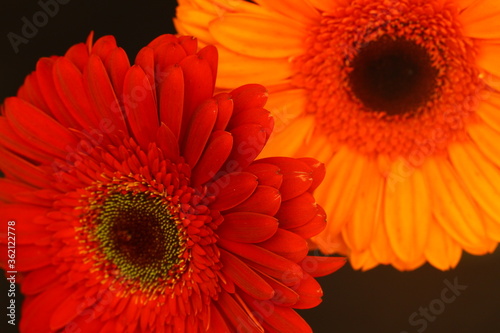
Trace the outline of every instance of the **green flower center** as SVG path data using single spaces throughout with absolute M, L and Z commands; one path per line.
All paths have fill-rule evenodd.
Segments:
M 184 248 L 181 235 L 178 226 L 179 219 L 170 212 L 169 207 L 161 197 L 152 197 L 143 193 L 113 193 L 106 198 L 99 210 L 96 220 L 96 224 L 94 232 L 99 247 L 105 258 L 116 266 L 122 274 L 131 279 L 138 280 L 143 283 L 150 283 L 159 279 L 168 278 L 170 270 L 181 262 L 181 254 Z

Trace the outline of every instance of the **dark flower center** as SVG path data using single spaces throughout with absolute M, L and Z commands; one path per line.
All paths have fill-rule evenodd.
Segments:
M 163 277 L 168 277 L 169 270 L 175 265 L 179 263 L 179 259 L 182 249 L 181 238 L 176 221 L 176 217 L 172 215 L 162 198 L 149 196 L 143 193 L 127 193 L 123 194 L 112 194 L 106 198 L 97 217 L 97 224 L 95 233 L 101 249 L 107 259 L 116 265 L 121 272 L 129 278 L 138 279 L 142 282 L 151 282 Z
M 349 75 L 349 84 L 354 95 L 369 109 L 376 112 L 384 112 L 390 115 L 397 115 L 410 114 L 430 100 L 434 92 L 436 85 L 437 70 L 432 65 L 431 58 L 424 47 L 418 45 L 414 42 L 403 38 L 394 39 L 384 36 L 379 39 L 368 43 L 361 47 L 351 64 L 352 70 Z

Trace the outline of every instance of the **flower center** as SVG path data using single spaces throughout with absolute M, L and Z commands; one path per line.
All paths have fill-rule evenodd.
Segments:
M 123 274 L 132 279 L 138 279 L 144 283 L 149 283 L 166 276 L 171 268 L 179 262 L 182 249 L 178 227 L 178 218 L 172 214 L 161 198 L 150 197 L 144 193 L 130 194 L 115 193 L 109 196 L 103 204 L 97 217 L 97 226 L 95 232 L 96 237 L 100 245 L 101 250 L 109 261 L 113 262 Z
M 324 13 L 321 21 L 310 29 L 305 53 L 292 59 L 295 74 L 291 84 L 307 93 L 308 100 L 306 112 L 315 115 L 315 130 L 328 138 L 334 145 L 343 144 L 362 154 L 374 156 L 383 155 L 393 158 L 399 157 L 408 158 L 412 155 L 423 156 L 418 161 L 423 161 L 428 156 L 444 152 L 450 143 L 463 140 L 468 136 L 465 130 L 467 124 L 475 121 L 474 112 L 484 87 L 476 64 L 477 48 L 473 41 L 463 36 L 458 10 L 451 1 L 443 4 L 421 0 L 384 1 L 380 0 L 354 0 L 338 6 L 333 12 Z
M 356 97 L 371 111 L 378 111 L 385 112 L 389 115 L 395 115 L 413 112 L 430 100 L 436 85 L 437 70 L 432 67 L 431 60 L 425 49 L 414 42 L 400 38 L 392 39 L 386 35 L 377 40 L 370 42 L 361 48 L 351 63 L 352 70 L 349 74 L 349 84 Z

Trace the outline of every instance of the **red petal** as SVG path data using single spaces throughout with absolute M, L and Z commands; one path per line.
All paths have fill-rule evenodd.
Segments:
M 197 40 L 195 37 L 189 36 L 181 36 L 177 38 L 178 43 L 181 45 L 186 52 L 187 55 L 190 55 L 195 54 L 198 49 Z
M 20 324 L 20 331 L 28 333 L 51 332 L 49 324 L 51 318 L 50 314 L 53 314 L 55 309 L 71 292 L 62 286 L 60 287 L 51 289 L 37 296 L 34 296 L 28 304 L 23 305 L 23 313 Z M 39 309 L 45 309 L 42 311 Z
M 283 181 L 283 176 L 279 167 L 273 164 L 261 163 L 259 161 L 253 163 L 246 168 L 245 171 L 255 174 L 258 178 L 259 185 L 271 186 L 272 187 L 278 189 L 280 188 Z
M 19 90 L 17 96 L 27 101 L 48 114 L 53 115 L 49 108 L 45 102 L 43 94 L 40 89 L 36 73 L 33 72 L 27 76 L 22 87 Z
M 287 229 L 287 230 L 296 234 L 300 236 L 305 239 L 308 239 L 318 234 L 325 229 L 327 223 L 326 220 L 326 214 L 322 208 L 319 205 L 317 215 L 305 224 L 301 226 L 294 228 Z
M 304 225 L 316 216 L 318 212 L 318 209 L 314 198 L 308 191 L 302 194 L 289 200 L 283 202 L 280 209 L 276 215 L 280 223 L 280 227 L 287 229 L 295 228 Z
M 164 75 L 164 80 L 160 83 L 159 104 L 160 116 L 161 122 L 165 123 L 171 130 L 175 137 L 179 139 L 183 115 L 184 101 L 184 79 L 182 69 L 177 66 L 172 66 Z
M 261 85 L 257 84 L 249 84 L 241 86 L 235 89 L 230 93 L 234 101 L 235 106 L 234 110 L 235 114 L 247 109 L 256 108 L 262 108 L 267 102 L 268 96 L 268 92 L 266 88 Z
M 280 192 L 282 193 L 282 200 L 285 201 L 297 196 L 307 191 L 313 183 L 313 173 L 310 167 L 304 162 L 297 159 L 286 157 L 272 157 L 259 160 L 258 163 L 267 163 L 277 165 L 283 175 L 283 182 L 280 188 Z
M 247 244 L 234 242 L 223 239 L 219 239 L 218 244 L 221 247 L 249 261 L 251 265 L 262 272 L 275 278 L 287 285 L 292 285 L 301 279 L 304 273 L 302 269 L 297 264 L 255 244 Z
M 220 258 L 223 265 L 223 271 L 231 280 L 245 292 L 250 295 L 255 299 L 264 300 L 272 298 L 274 295 L 274 289 L 252 269 L 246 264 L 230 253 L 223 250 L 221 250 L 221 256 Z
M 193 170 L 192 175 L 192 186 L 197 186 L 209 181 L 219 171 L 231 152 L 233 144 L 233 139 L 230 133 L 221 130 L 213 132 L 200 159 Z
M 182 69 L 184 74 L 185 94 L 183 121 L 183 124 L 188 124 L 192 117 L 197 107 L 203 103 L 203 101 L 207 100 L 212 97 L 214 89 L 211 65 L 207 60 L 201 59 L 196 55 L 185 57 L 179 64 Z M 185 132 L 181 128 L 181 135 Z
M 212 83 L 215 88 L 215 83 L 217 75 L 218 59 L 218 52 L 215 46 L 211 45 L 208 45 L 199 51 L 198 54 L 199 58 L 207 61 L 211 70 L 213 81 Z
M 114 37 L 115 36 L 108 35 L 100 38 L 96 41 L 92 47 L 91 52 L 91 54 L 99 56 L 104 62 L 108 57 L 117 47 L 116 41 Z
M 39 109 L 28 103 L 16 97 L 12 97 L 5 100 L 5 114 L 13 130 L 27 142 L 32 145 L 46 152 L 58 157 L 63 157 L 68 153 L 64 150 L 68 145 L 75 148 L 78 142 L 68 129 Z
M 227 325 L 227 321 L 223 318 L 216 306 L 211 306 L 210 309 L 210 325 L 206 330 L 207 332 L 214 331 L 212 332 L 228 333 L 232 333 Z
M 264 332 L 264 330 L 259 324 L 255 317 L 254 318 L 250 311 L 247 307 L 243 308 L 243 302 L 238 303 L 233 297 L 237 297 L 236 294 L 231 295 L 222 291 L 219 295 L 218 302 L 215 303 L 220 313 L 224 315 L 226 323 L 231 324 L 231 332 Z M 247 297 L 251 299 L 250 295 Z M 218 332 L 216 329 L 214 332 Z
M 33 192 L 34 188 L 26 184 L 15 181 L 10 179 L 0 178 L 0 202 L 10 203 L 13 202 L 17 202 L 16 195 L 25 192 Z
M 34 219 L 39 216 L 44 216 L 48 211 L 48 209 L 44 207 L 30 206 L 19 204 L 8 204 L 0 203 L 0 215 L 2 221 L 15 221 L 16 223 L 12 230 L 15 240 L 17 244 L 29 244 L 34 243 L 38 240 L 43 239 L 50 236 L 50 232 L 46 231 L 45 227 L 38 224 L 33 223 Z M 0 231 L 0 243 L 7 244 L 8 238 L 7 228 Z
M 272 117 L 270 112 L 262 108 L 253 108 L 251 109 L 247 109 L 240 112 L 234 115 L 231 119 L 229 123 L 228 128 L 233 128 L 247 124 L 256 124 L 260 125 L 264 128 L 268 128 L 272 129 Z
M 218 230 L 218 235 L 222 238 L 232 241 L 246 243 L 252 243 L 261 242 L 268 239 L 274 235 L 278 228 L 278 223 L 276 219 L 270 216 L 262 214 L 245 212 L 237 212 L 224 215 L 224 220 Z
M 215 196 L 215 200 L 210 206 L 211 209 L 219 210 L 221 211 L 229 209 L 239 204 L 248 198 L 255 190 L 258 184 L 256 178 L 253 174 L 245 172 L 238 172 L 234 173 L 226 174 L 213 183 L 209 185 L 207 190 L 209 194 Z
M 69 60 L 82 72 L 89 59 L 89 54 L 88 49 L 84 43 L 79 43 L 69 48 L 66 52 L 64 56 L 65 58 Z
M 51 329 L 55 331 L 64 327 L 88 308 L 92 308 L 95 302 L 89 302 L 89 299 L 84 296 L 85 289 L 81 289 L 71 293 L 63 300 L 59 303 L 57 307 L 52 314 L 51 319 L 49 324 Z
M 320 285 L 312 276 L 308 274 L 304 274 L 304 277 L 296 287 L 295 290 L 299 295 L 299 299 L 297 303 L 292 307 L 299 309 L 306 309 L 314 307 L 320 304 L 323 293 L 322 289 Z
M 252 212 L 274 216 L 280 208 L 281 204 L 281 196 L 279 192 L 276 188 L 268 186 L 263 186 L 259 185 L 254 192 L 248 199 L 236 206 L 230 209 L 229 212 Z
M 106 60 L 104 64 L 114 91 L 117 98 L 123 96 L 123 85 L 125 78 L 127 72 L 130 67 L 130 63 L 127 55 L 125 51 L 121 48 L 117 48 L 112 51 Z
M 222 93 L 215 96 L 214 97 L 218 104 L 218 113 L 217 120 L 214 127 L 214 130 L 225 130 L 232 116 L 233 112 L 234 103 L 229 94 L 225 93 Z
M 102 119 L 98 124 L 102 124 L 103 120 L 111 123 L 113 127 L 106 127 L 100 130 L 109 135 L 110 128 L 128 133 L 128 131 L 123 112 L 118 99 L 105 68 L 100 58 L 96 56 L 91 56 L 88 64 L 84 72 L 84 81 L 85 85 L 88 90 L 91 102 L 97 114 L 99 114 Z M 126 68 L 120 68 L 124 71 L 119 75 L 124 76 L 126 72 Z M 123 87 L 123 77 L 121 79 L 120 86 Z M 119 71 L 115 70 L 115 74 Z M 120 91 L 124 90 L 120 87 Z
M 4 117 L 0 117 L 0 145 L 15 153 L 19 155 L 27 158 L 36 162 L 40 162 L 49 163 L 53 160 L 53 156 L 41 151 L 35 147 L 24 142 L 24 141 L 17 133 L 13 131 L 12 127 L 9 125 L 9 121 Z
M 185 140 L 182 146 L 181 154 L 185 159 L 188 164 L 192 167 L 194 167 L 200 158 L 203 151 L 212 132 L 217 116 L 218 109 L 217 108 L 217 103 L 212 99 L 210 99 L 201 104 L 190 120 L 188 131 L 187 129 Z
M 98 128 L 99 118 L 90 105 L 88 96 L 85 89 L 82 74 L 78 68 L 74 64 L 64 57 L 56 59 L 53 69 L 54 84 L 62 103 L 65 105 L 66 110 L 71 116 L 81 127 L 78 128 Z
M 51 248 L 45 246 L 27 245 L 20 245 L 16 246 L 16 257 L 15 270 L 24 272 L 29 271 L 43 267 L 51 264 L 54 254 Z M 2 266 L 6 267 L 7 246 L 2 244 L 0 247 L 1 252 L 0 257 L 2 261 Z
M 156 46 L 154 46 L 156 67 L 156 74 L 158 79 L 157 83 L 161 83 L 165 75 L 172 67 L 176 67 L 180 68 L 178 65 L 183 59 L 187 57 L 187 54 L 184 48 L 176 41 L 174 42 L 166 42 Z M 184 98 L 184 95 L 179 96 Z
M 169 159 L 175 161 L 179 160 L 180 155 L 178 143 L 177 139 L 173 132 L 163 122 L 158 130 L 157 137 L 157 143 L 159 147 L 162 151 L 164 158 Z
M 308 256 L 301 262 L 301 266 L 306 272 L 315 277 L 319 277 L 327 275 L 332 273 L 343 267 L 346 262 L 346 257 L 335 257 L 313 256 Z
M 269 133 L 261 126 L 256 124 L 248 124 L 233 128 L 230 132 L 233 136 L 233 150 L 227 162 L 234 165 L 233 169 L 238 171 L 247 167 L 250 163 L 254 161 L 265 145 L 267 141 Z
M 11 177 L 15 179 L 38 188 L 45 188 L 50 186 L 50 182 L 47 178 L 47 174 L 40 169 L 40 168 L 17 156 L 4 149 L 0 145 L 0 163 L 2 172 L 8 177 Z
M 157 130 L 159 126 L 158 114 L 156 104 L 150 82 L 144 72 L 139 66 L 135 65 L 130 68 L 125 78 L 123 100 L 128 119 L 128 123 L 136 140 L 144 150 L 147 150 L 149 143 L 154 142 Z
M 269 239 L 257 245 L 261 246 L 266 249 L 284 257 L 294 262 L 298 262 L 302 260 L 307 256 L 308 250 L 308 245 L 306 240 L 299 236 L 291 232 L 282 229 L 278 229 L 278 231 Z
M 320 162 L 315 159 L 311 158 L 299 158 L 299 160 L 305 163 L 311 168 L 313 181 L 310 188 L 309 189 L 310 192 L 312 192 L 320 185 L 324 178 L 326 173 L 326 169 L 325 164 Z
M 53 70 L 54 60 L 49 58 L 43 58 L 38 61 L 36 68 L 36 74 L 39 88 L 46 104 L 50 112 L 59 123 L 67 128 L 77 128 L 77 124 L 66 111 L 66 110 L 55 88 L 53 78 Z
M 168 34 L 164 34 L 162 35 L 161 35 L 152 40 L 148 45 L 149 47 L 156 48 L 162 44 L 177 43 L 179 38 L 174 35 Z
M 21 290 L 23 294 L 28 295 L 33 295 L 42 292 L 58 283 L 60 284 L 60 281 L 58 281 L 59 275 L 55 274 L 57 267 L 53 266 L 48 266 L 43 268 L 35 270 L 26 274 L 24 278 L 21 286 Z
M 305 333 L 312 332 L 312 330 L 304 319 L 291 308 L 279 306 L 270 301 L 264 301 L 252 300 L 248 295 L 242 295 L 242 297 L 250 307 L 254 311 L 258 313 L 260 318 L 264 318 L 263 326 L 266 328 L 266 332 L 275 332 L 298 333 Z
M 147 81 L 151 86 L 146 88 L 151 91 L 152 91 L 155 102 L 157 100 L 156 91 L 155 65 L 155 51 L 151 48 L 146 46 L 141 49 L 137 55 L 135 61 L 135 65 L 139 65 L 145 74 L 148 80 Z
M 280 306 L 291 306 L 297 302 L 300 296 L 293 290 L 289 287 L 273 278 L 267 275 L 262 274 L 262 278 L 275 290 L 275 294 L 271 301 L 276 304 Z

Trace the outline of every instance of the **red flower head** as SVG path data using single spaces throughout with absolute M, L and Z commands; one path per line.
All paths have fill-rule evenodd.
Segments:
M 35 72 L 28 76 L 17 97 L 5 99 L 0 118 L 0 168 L 7 177 L 0 179 L 1 221 L 13 221 L 17 244 L 15 261 L 1 260 L 6 271 L 17 271 L 25 299 L 20 327 L 22 332 L 218 332 L 239 331 L 300 332 L 311 330 L 293 309 L 315 307 L 321 300 L 321 288 L 313 277 L 330 273 L 343 265 L 344 258 L 323 258 L 308 256 L 307 240 L 325 227 L 325 213 L 315 202 L 312 193 L 324 176 L 324 166 L 313 159 L 271 158 L 255 161 L 271 133 L 273 120 L 264 108 L 268 92 L 260 85 L 249 85 L 213 96 L 217 65 L 217 50 L 209 46 L 197 52 L 197 42 L 194 38 L 165 35 L 157 38 L 139 52 L 133 66 L 111 36 L 73 46 L 63 57 L 44 58 L 39 61 Z M 7 254 L 7 235 L 3 232 L 0 242 Z

